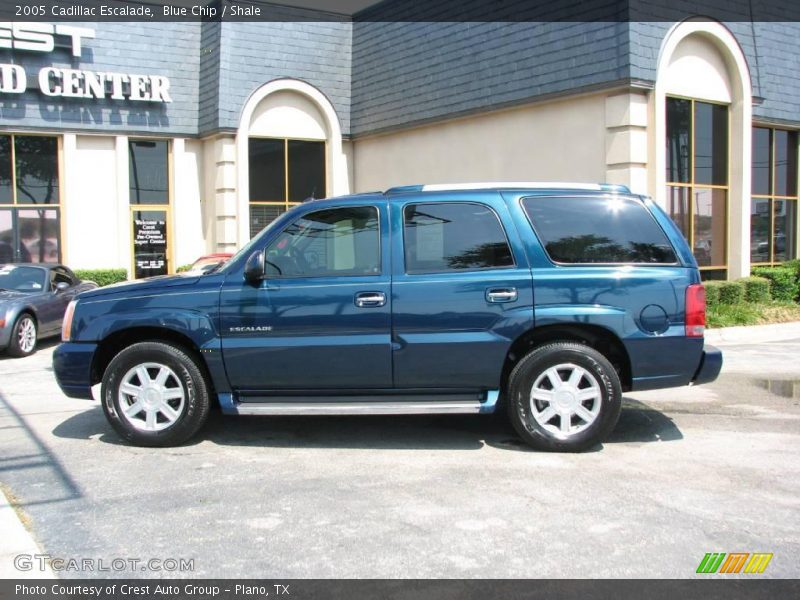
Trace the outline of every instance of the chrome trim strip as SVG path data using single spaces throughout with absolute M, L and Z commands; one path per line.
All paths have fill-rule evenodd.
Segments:
M 476 401 L 454 401 L 426 402 L 419 401 L 393 402 L 309 402 L 238 403 L 231 412 L 240 415 L 360 415 L 403 414 L 440 414 L 444 413 L 473 414 L 480 413 L 483 403 Z

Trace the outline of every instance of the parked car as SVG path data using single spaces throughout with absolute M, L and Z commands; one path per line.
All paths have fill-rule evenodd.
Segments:
M 39 339 L 58 335 L 61 330 L 63 316 L 70 301 L 80 292 L 97 288 L 97 284 L 90 282 L 82 282 L 67 267 L 57 264 L 29 264 L 0 264 L 0 350 L 5 350 L 10 356 L 21 357 L 32 354 L 35 350 Z
M 254 238 L 222 268 L 210 274 L 143 281 L 87 292 L 71 304 L 64 322 L 63 344 L 54 353 L 54 370 L 62 390 L 70 397 L 91 398 L 91 386 L 101 382 L 102 406 L 111 425 L 126 441 L 143 446 L 169 446 L 187 441 L 203 426 L 214 393 L 225 413 L 238 415 L 492 413 L 501 401 L 520 437 L 536 449 L 579 452 L 603 440 L 617 423 L 623 392 L 705 383 L 717 377 L 723 360 L 719 351 L 704 344 L 705 296 L 696 262 L 681 233 L 659 206 L 622 186 L 586 184 L 471 184 L 415 186 L 304 203 L 285 213 Z
M 188 270 L 188 272 L 207 272 L 220 266 L 229 260 L 234 255 L 230 253 L 214 253 L 212 254 L 206 255 L 199 258 L 193 263 Z

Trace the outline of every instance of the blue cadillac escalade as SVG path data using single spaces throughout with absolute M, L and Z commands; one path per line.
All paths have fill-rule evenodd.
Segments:
M 145 446 L 168 446 L 185 442 L 202 427 L 214 398 L 225 413 L 241 415 L 491 413 L 502 404 L 520 437 L 541 450 L 580 451 L 605 439 L 618 420 L 623 392 L 702 383 L 716 379 L 722 364 L 721 352 L 704 344 L 705 298 L 697 265 L 680 231 L 654 202 L 615 185 L 495 183 L 411 186 L 304 203 L 283 214 L 223 266 L 209 273 L 154 278 L 85 292 L 70 304 L 64 323 L 63 342 L 54 353 L 54 368 L 60 387 L 69 397 L 92 398 L 91 387 L 101 382 L 102 406 L 112 427 L 129 442 Z

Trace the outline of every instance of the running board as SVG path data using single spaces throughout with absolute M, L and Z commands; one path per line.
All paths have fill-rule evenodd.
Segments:
M 428 396 L 423 399 L 409 400 L 364 401 L 363 396 L 346 401 L 340 397 L 333 401 L 283 401 L 285 397 L 278 401 L 237 403 L 230 394 L 220 394 L 220 401 L 224 413 L 242 415 L 358 415 L 445 414 L 473 414 L 494 412 L 499 392 L 490 390 L 483 401 L 476 399 L 449 399 L 445 396 L 438 400 Z

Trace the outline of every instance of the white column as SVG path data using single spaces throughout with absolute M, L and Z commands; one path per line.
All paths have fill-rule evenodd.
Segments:
M 633 193 L 648 194 L 648 139 L 647 135 L 648 119 L 648 101 L 644 93 L 628 92 L 607 97 L 605 115 L 606 137 L 606 182 L 627 185 Z
M 62 141 L 63 173 L 61 181 L 62 188 L 61 197 L 60 227 L 62 235 L 61 240 L 61 260 L 68 265 L 72 264 L 71 248 L 73 243 L 78 242 L 67 235 L 71 216 L 70 211 L 77 198 L 74 192 L 74 173 L 77 160 L 77 135 L 72 133 L 64 133 Z
M 247 198 L 237 198 L 237 164 L 236 139 L 232 136 L 221 136 L 210 141 L 206 151 L 211 151 L 213 172 L 207 175 L 213 177 L 212 187 L 214 208 L 213 213 L 215 221 L 215 244 L 217 252 L 235 252 L 241 244 L 245 243 L 249 238 L 249 210 Z
M 115 201 L 117 208 L 117 222 L 116 226 L 118 231 L 116 252 L 118 264 L 123 266 L 128 272 L 128 278 L 133 280 L 132 264 L 131 229 L 129 183 L 128 136 L 116 136 L 115 140 L 116 168 L 116 196 Z

